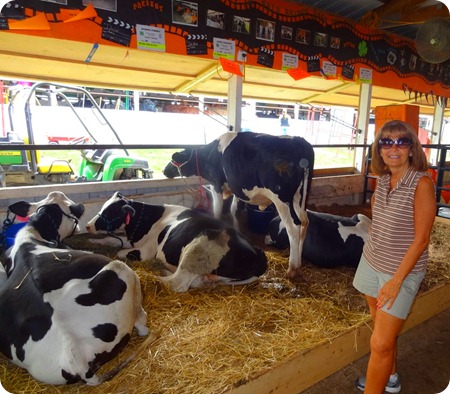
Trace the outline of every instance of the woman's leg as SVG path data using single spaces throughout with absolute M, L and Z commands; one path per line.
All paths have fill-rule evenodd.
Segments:
M 377 309 L 376 305 L 377 301 L 376 298 L 366 295 L 366 301 L 369 307 L 370 313 L 374 322 L 376 317 Z M 397 355 L 397 344 L 395 344 L 395 352 L 394 357 L 393 364 L 390 375 L 396 374 L 397 370 L 397 361 L 396 363 Z
M 365 394 L 379 394 L 384 392 L 384 389 L 391 373 L 395 371 L 396 345 L 398 336 L 404 324 L 405 320 L 392 316 L 381 310 L 377 310 L 375 305 L 374 330 L 372 334 L 370 344 L 371 350 L 366 377 Z M 372 312 L 374 306 L 371 299 L 369 306 Z

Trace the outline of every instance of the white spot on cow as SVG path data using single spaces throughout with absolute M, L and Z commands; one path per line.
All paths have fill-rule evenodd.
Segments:
M 237 134 L 238 133 L 226 133 L 219 137 L 218 151 L 221 153 L 223 153 L 233 140 L 236 138 Z
M 228 243 L 229 237 L 227 233 L 224 231 L 219 234 L 217 238 L 213 240 L 209 239 L 206 235 L 202 235 L 196 238 L 183 249 L 180 259 L 180 263 L 175 273 L 167 277 L 160 278 L 169 284 L 174 291 L 181 292 L 188 291 L 195 281 L 195 288 L 201 285 L 197 280 L 208 281 L 208 275 L 219 267 L 220 262 L 229 250 Z
M 348 237 L 352 234 L 362 238 L 365 243 L 368 233 L 369 228 L 371 224 L 371 220 L 364 215 L 358 213 L 358 220 L 360 221 L 353 226 L 346 226 L 341 223 L 343 222 L 338 222 L 338 231 L 344 243 L 346 242 Z

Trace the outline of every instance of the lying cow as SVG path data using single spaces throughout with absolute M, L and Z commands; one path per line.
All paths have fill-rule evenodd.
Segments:
M 363 247 L 366 240 L 371 223 L 370 219 L 364 215 L 360 214 L 353 215 L 351 218 L 324 213 L 315 212 L 307 210 L 309 221 L 308 231 L 305 238 L 302 255 L 306 260 L 315 265 L 324 268 L 333 268 L 344 265 L 357 267 L 361 256 Z M 266 237 L 266 244 L 275 246 L 280 249 L 285 249 L 289 247 L 289 242 L 285 227 L 281 221 L 280 217 L 276 216 L 269 224 L 269 233 Z
M 174 290 L 181 292 L 186 291 L 191 287 L 198 287 L 207 282 L 220 281 L 231 284 L 243 284 L 253 282 L 267 270 L 267 260 L 263 251 L 252 246 L 246 238 L 233 227 L 208 215 L 185 207 L 173 205 L 152 205 L 127 199 L 117 191 L 103 206 L 100 212 L 85 226 L 88 232 L 94 234 L 100 231 L 111 233 L 123 227 L 133 248 L 121 250 L 118 257 L 131 257 L 142 260 L 159 258 L 173 274 L 165 278 Z
M 180 176 L 201 176 L 212 184 L 214 216 L 220 218 L 224 197 L 234 194 L 231 210 L 234 217 L 236 212 L 237 199 L 265 208 L 273 202 L 286 228 L 290 244 L 290 250 L 288 276 L 292 278 L 296 276 L 301 265 L 302 246 L 308 224 L 305 206 L 313 172 L 314 154 L 312 146 L 303 138 L 286 136 L 280 137 L 249 132 L 235 133 L 230 132 L 222 135 L 212 142 L 198 149 L 188 149 L 173 154 L 172 161 L 164 168 L 164 175 L 169 178 Z
M 29 223 L 18 232 L 7 262 L 0 287 L 0 351 L 15 364 L 26 369 L 34 378 L 49 384 L 63 384 L 79 382 L 96 385 L 118 373 L 118 369 L 105 376 L 97 376 L 96 371 L 104 364 L 116 356 L 127 345 L 134 326 L 141 336 L 148 335 L 147 316 L 141 305 L 141 291 L 139 278 L 125 263 L 87 252 L 59 248 L 62 240 L 78 229 L 78 221 L 84 211 L 83 205 L 74 203 L 61 192 L 51 192 L 46 199 L 38 203 L 18 202 L 9 207 L 10 211 L 21 216 L 27 216 L 36 211 L 29 219 Z

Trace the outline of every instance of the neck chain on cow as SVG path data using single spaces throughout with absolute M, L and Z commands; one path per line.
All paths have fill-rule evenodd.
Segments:
M 121 238 L 114 233 L 114 226 L 113 226 L 116 221 L 120 221 L 123 219 L 119 217 L 110 220 L 102 214 L 104 213 L 99 213 L 98 215 L 101 220 L 105 222 L 107 235 L 118 240 L 121 244 L 120 248 L 122 249 L 123 247 L 123 242 Z
M 145 208 L 144 204 L 139 204 L 140 206 L 140 212 L 136 222 L 133 223 L 133 226 L 132 231 L 127 237 L 133 247 L 133 240 L 136 232 L 139 227 L 142 220 L 145 209 Z M 137 205 L 130 201 L 129 205 L 131 205 L 136 211 L 136 206 Z M 131 224 L 131 221 L 130 223 L 125 226 L 130 228 Z
M 78 218 L 72 215 L 69 215 L 62 211 L 63 215 L 70 219 L 74 220 L 72 232 L 70 234 L 67 238 L 72 237 L 74 234 L 77 228 L 79 222 Z
M 60 246 L 61 240 L 60 235 L 58 231 L 58 227 L 51 216 L 52 215 L 48 215 L 44 210 L 43 214 L 45 214 L 52 224 L 56 234 L 56 239 L 47 241 L 51 244 L 55 244 L 56 248 L 59 244 Z M 72 237 L 75 232 L 78 224 L 79 223 L 78 218 L 72 215 L 67 214 L 61 209 L 62 214 L 68 218 L 73 220 L 74 221 L 74 225 L 72 231 L 66 238 Z M 42 210 L 40 209 L 44 207 L 40 207 L 37 211 Z
M 106 233 L 108 234 L 106 235 L 108 235 L 113 238 L 118 240 L 120 243 L 121 244 L 120 249 L 123 249 L 123 242 L 121 238 L 112 232 L 110 231 Z

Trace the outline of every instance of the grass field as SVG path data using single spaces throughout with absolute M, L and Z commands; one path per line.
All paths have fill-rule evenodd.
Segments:
M 322 168 L 332 168 L 349 167 L 353 166 L 354 151 L 347 148 L 315 148 L 315 163 L 314 167 L 317 169 Z M 150 167 L 154 172 L 154 177 L 159 178 L 163 177 L 162 172 L 165 167 L 170 160 L 173 153 L 180 149 L 140 149 L 138 150 L 129 150 L 130 156 L 139 157 L 148 160 Z M 47 151 L 43 152 L 43 156 L 55 158 L 69 161 L 76 172 L 78 171 L 82 153 L 78 150 L 72 149 L 70 150 L 63 150 Z

